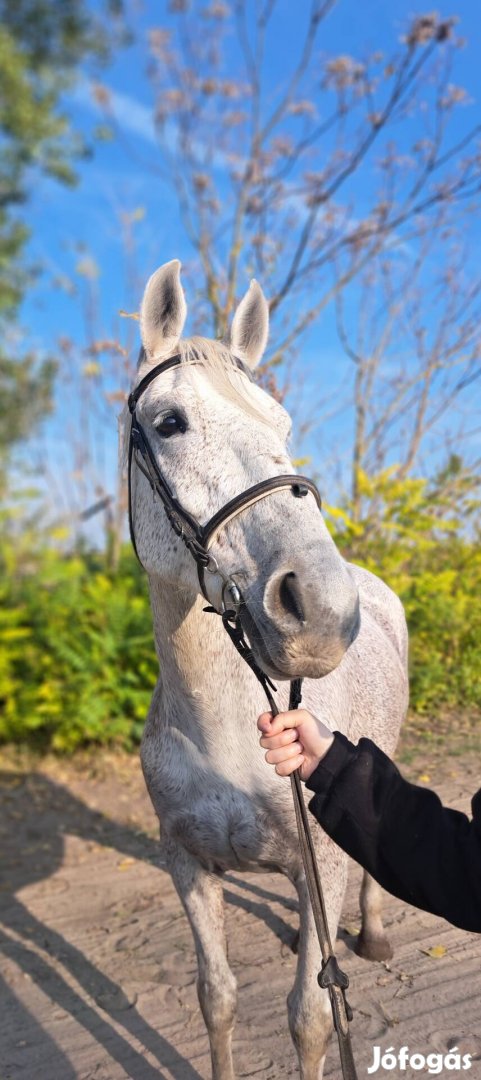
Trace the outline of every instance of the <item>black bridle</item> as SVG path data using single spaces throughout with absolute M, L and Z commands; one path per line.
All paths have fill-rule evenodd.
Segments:
M 181 364 L 181 356 L 177 354 L 153 367 L 144 377 L 129 396 L 128 405 L 132 417 L 129 447 L 129 524 L 132 543 L 136 554 L 139 559 L 135 538 L 132 507 L 131 465 L 134 459 L 162 503 L 171 527 L 190 552 L 197 565 L 200 587 L 205 598 L 210 602 L 205 585 L 205 571 L 223 577 L 223 595 L 227 590 L 231 593 L 229 603 L 237 605 L 234 594 L 237 587 L 231 578 L 227 579 L 222 575 L 217 562 L 209 550 L 221 530 L 242 511 L 274 492 L 280 490 L 291 490 L 293 495 L 300 498 L 311 492 L 321 509 L 321 498 L 317 488 L 310 479 L 297 475 L 277 475 L 252 486 L 230 500 L 203 525 L 181 505 L 171 490 L 157 463 L 156 458 L 137 414 L 138 401 L 151 383 L 162 373 Z M 247 373 L 242 361 L 238 361 L 239 368 Z
M 245 638 L 239 614 L 243 602 L 240 590 L 234 579 L 223 574 L 210 549 L 221 530 L 241 512 L 276 491 L 289 489 L 297 499 L 313 493 L 320 510 L 322 505 L 317 487 L 310 479 L 299 475 L 278 475 L 255 484 L 230 500 L 203 525 L 185 509 L 175 496 L 157 464 L 156 458 L 137 413 L 137 403 L 147 388 L 158 376 L 183 362 L 179 353 L 152 367 L 129 395 L 128 404 L 131 417 L 128 457 L 128 506 L 130 537 L 137 559 L 141 563 L 136 543 L 132 501 L 132 463 L 136 465 L 147 479 L 154 493 L 160 498 L 171 527 L 189 551 L 196 563 L 201 591 L 205 599 L 210 603 L 205 584 L 205 571 L 222 578 L 222 611 L 210 606 L 204 610 L 219 614 L 233 644 L 254 673 L 264 689 L 273 715 L 279 711 L 271 691 L 277 689 L 259 666 Z M 332 947 L 320 878 L 298 770 L 290 776 L 301 852 L 323 960 L 318 979 L 319 985 L 329 991 L 334 1023 L 338 1038 L 342 1070 L 345 1080 L 357 1080 L 349 1029 L 352 1013 L 344 995 L 350 979 L 340 969 Z M 293 679 L 290 688 L 289 710 L 297 708 L 301 701 L 301 679 Z M 242 361 L 236 360 L 240 370 L 250 377 L 249 373 Z

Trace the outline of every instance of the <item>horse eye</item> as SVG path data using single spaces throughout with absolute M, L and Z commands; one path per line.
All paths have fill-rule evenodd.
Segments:
M 177 413 L 173 412 L 166 415 L 155 424 L 155 431 L 163 438 L 167 438 L 178 433 L 185 433 L 187 426 L 185 420 Z

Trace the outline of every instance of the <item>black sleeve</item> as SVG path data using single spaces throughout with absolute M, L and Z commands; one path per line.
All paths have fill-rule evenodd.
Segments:
M 369 739 L 363 738 L 356 747 L 342 733 L 336 732 L 333 744 L 305 785 L 315 793 L 308 807 L 329 836 L 372 875 L 387 891 L 417 907 L 441 916 L 463 929 L 481 933 L 481 789 L 472 800 L 473 821 L 459 811 L 445 808 L 435 792 L 409 783 L 385 754 Z

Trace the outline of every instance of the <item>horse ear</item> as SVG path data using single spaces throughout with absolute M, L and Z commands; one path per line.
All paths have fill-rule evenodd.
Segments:
M 234 352 L 239 354 L 241 359 L 245 360 L 249 367 L 255 368 L 262 356 L 267 342 L 269 325 L 269 314 L 268 305 L 262 290 L 256 280 L 252 279 L 249 289 L 237 308 L 232 324 L 231 335 L 231 345 Z
M 184 293 L 180 281 L 181 262 L 175 259 L 159 267 L 147 282 L 141 305 L 140 324 L 142 343 L 147 358 L 153 358 L 174 348 L 179 340 L 185 321 L 187 310 Z

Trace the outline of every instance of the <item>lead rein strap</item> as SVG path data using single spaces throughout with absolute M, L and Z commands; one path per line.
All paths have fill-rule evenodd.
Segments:
M 322 966 L 318 978 L 320 988 L 329 990 L 334 1026 L 337 1034 L 342 1071 L 344 1080 L 357 1080 L 349 1028 L 349 1023 L 352 1019 L 352 1011 L 346 999 L 345 992 L 349 984 L 349 978 L 340 968 L 332 948 L 323 894 L 311 831 L 301 785 L 300 773 L 298 769 L 290 776 L 301 852 L 311 904 L 322 956 Z M 222 622 L 234 646 L 253 672 L 263 688 L 273 715 L 278 715 L 279 711 L 272 693 L 277 688 L 260 668 L 245 638 L 238 614 L 233 610 L 222 613 Z M 297 710 L 302 698 L 302 679 L 294 679 L 290 685 L 289 710 Z M 203 610 L 215 612 L 214 607 Z

